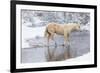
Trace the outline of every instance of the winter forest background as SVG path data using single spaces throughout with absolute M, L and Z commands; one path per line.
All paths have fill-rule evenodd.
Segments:
M 41 11 L 37 10 L 39 11 L 35 10 L 31 11 L 33 10 L 22 10 L 22 21 L 23 23 L 21 24 L 29 23 L 31 24 L 26 26 L 34 26 L 32 27 L 39 26 L 43 26 L 47 24 L 48 23 L 54 22 L 62 24 L 65 23 L 80 23 L 82 25 L 88 25 L 90 21 L 90 14 L 85 12 L 70 12 L 56 11 L 43 11 L 39 10 Z
M 23 63 L 27 63 L 42 62 L 55 61 L 59 61 L 66 60 L 70 58 L 75 58 L 79 56 L 81 56 L 90 52 L 90 21 L 90 13 L 82 12 L 74 12 L 54 11 L 50 11 L 32 10 L 22 9 L 21 12 L 21 17 L 22 35 L 21 39 L 22 39 L 21 61 Z M 52 23 L 50 22 L 55 22 L 59 24 L 70 23 L 80 23 L 81 25 L 81 30 L 84 30 L 81 32 L 77 32 L 71 33 L 70 38 L 70 47 L 68 47 L 60 46 L 63 42 L 64 41 L 63 36 L 61 36 L 57 35 L 55 39 L 55 40 L 58 45 L 58 46 L 56 46 L 54 45 L 54 41 L 50 41 L 50 43 L 49 47 L 43 46 L 45 45 L 49 45 L 47 44 L 47 40 L 48 39 L 44 38 L 44 35 L 45 29 L 48 23 Z

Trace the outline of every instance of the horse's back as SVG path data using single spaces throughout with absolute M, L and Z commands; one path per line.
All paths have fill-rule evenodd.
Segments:
M 55 23 L 49 23 L 47 27 L 49 32 L 50 31 L 57 33 L 55 34 L 63 34 L 64 30 L 63 31 L 63 26 L 61 24 Z

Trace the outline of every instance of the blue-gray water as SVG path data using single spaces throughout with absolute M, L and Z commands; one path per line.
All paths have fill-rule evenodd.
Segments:
M 39 45 L 40 44 L 40 46 L 34 46 L 30 48 L 22 48 L 21 54 L 22 52 L 21 61 L 23 63 L 30 63 L 41 62 L 56 61 L 60 61 L 68 59 L 73 58 L 84 55 L 85 54 L 89 52 L 90 50 L 90 35 L 89 31 L 84 31 L 80 32 L 72 32 L 70 35 L 70 46 L 62 46 L 64 40 L 63 36 L 57 36 L 56 35 L 55 40 L 57 44 L 57 46 L 55 46 L 54 41 L 51 41 L 49 45 L 49 46 L 42 46 L 46 44 L 47 45 L 47 42 L 45 38 L 40 38 L 33 40 L 35 41 L 39 43 L 39 44 L 36 45 Z

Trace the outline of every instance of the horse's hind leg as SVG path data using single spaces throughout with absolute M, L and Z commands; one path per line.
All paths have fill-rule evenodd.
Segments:
M 49 34 L 48 33 L 47 42 L 47 46 L 49 46 L 49 43 L 51 35 Z
M 54 38 L 55 33 L 52 33 L 51 35 L 52 41 L 53 39 L 56 47 L 57 45 L 56 40 Z

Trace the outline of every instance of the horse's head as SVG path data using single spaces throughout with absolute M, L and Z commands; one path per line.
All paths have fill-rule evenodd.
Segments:
M 81 30 L 80 24 L 75 24 L 74 29 L 74 30 L 79 31 Z
M 80 30 L 80 24 L 77 24 L 76 27 L 77 30 Z

